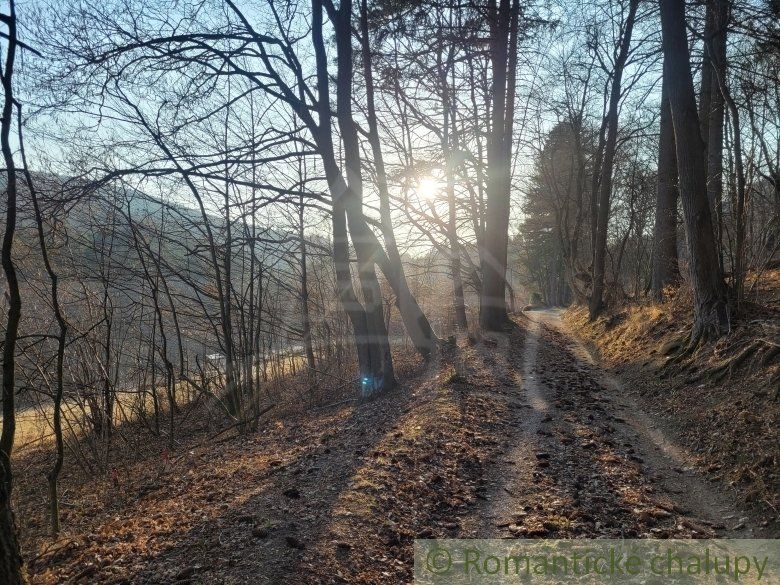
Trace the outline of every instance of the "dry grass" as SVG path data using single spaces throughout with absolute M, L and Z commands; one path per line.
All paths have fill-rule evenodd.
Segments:
M 47 400 L 19 410 L 16 416 L 15 451 L 19 454 L 29 449 L 42 448 L 51 448 L 54 444 L 53 420 L 54 408 L 53 404 Z M 143 392 L 116 392 L 113 413 L 113 423 L 115 427 L 139 422 L 143 411 L 149 417 L 154 411 L 154 400 L 150 391 Z M 294 355 L 267 362 L 264 366 L 265 372 L 263 384 L 278 392 L 287 384 L 289 378 L 297 375 L 306 369 L 306 357 L 301 355 Z M 72 399 L 63 402 L 61 409 L 64 434 L 70 440 L 80 439 L 89 431 L 86 407 L 83 401 Z M 176 386 L 177 405 L 184 406 L 196 397 L 196 391 L 187 382 L 180 382 Z M 164 387 L 158 387 L 157 392 L 161 419 L 167 418 L 168 406 L 166 392 Z
M 15 450 L 19 455 L 30 449 L 49 448 L 54 445 L 53 418 L 54 410 L 53 402 L 34 404 L 16 413 L 16 443 Z M 121 392 L 116 394 L 113 412 L 113 423 L 116 428 L 124 424 L 139 422 L 142 409 L 147 413 L 153 413 L 153 399 L 150 393 Z M 88 417 L 84 403 L 76 400 L 67 400 L 62 403 L 61 408 L 63 432 L 67 439 L 81 439 L 88 431 Z M 195 395 L 186 383 L 177 385 L 178 405 L 184 405 L 191 401 Z M 164 388 L 159 388 L 157 393 L 161 418 L 167 415 L 167 399 Z

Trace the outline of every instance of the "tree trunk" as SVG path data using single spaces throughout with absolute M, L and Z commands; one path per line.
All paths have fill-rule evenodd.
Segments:
M 4 340 L 2 371 L 2 388 L 3 410 L 2 432 L 0 436 L 0 584 L 15 585 L 25 583 L 26 579 L 24 575 L 16 525 L 11 506 L 11 494 L 13 481 L 11 458 L 15 435 L 15 354 L 21 310 L 21 300 L 15 265 L 12 255 L 17 216 L 17 179 L 10 138 L 13 119 L 13 76 L 17 44 L 15 2 L 10 0 L 9 13 L 4 19 L 8 29 L 7 35 L 6 58 L 2 74 L 4 98 L 0 128 L 0 144 L 7 173 L 6 188 L 6 211 L 5 230 L 2 241 L 2 265 L 7 282 L 9 307 Z
M 664 59 L 664 67 L 675 135 L 680 197 L 682 201 L 690 259 L 690 276 L 694 299 L 694 322 L 690 348 L 698 343 L 721 335 L 729 328 L 729 315 L 723 279 L 717 257 L 717 251 L 707 194 L 704 144 L 701 137 L 691 70 L 685 23 L 685 5 L 679 0 L 660 0 Z
M 701 77 L 699 92 L 699 99 L 698 110 L 701 133 L 701 136 L 705 144 L 705 152 L 708 146 L 710 115 L 712 109 L 713 89 L 713 64 L 710 51 L 714 25 L 713 4 L 713 0 L 705 0 L 706 4 L 705 19 L 705 24 L 703 34 Z
M 451 102 L 448 75 L 450 71 L 454 67 L 453 60 L 454 51 L 452 47 L 448 49 L 446 62 L 442 62 L 441 51 L 438 56 L 439 81 L 441 85 L 443 117 L 442 148 L 445 162 L 446 186 L 448 209 L 447 234 L 449 244 L 450 264 L 453 292 L 453 305 L 456 330 L 466 330 L 468 325 L 464 299 L 464 293 L 461 269 L 460 248 L 457 232 L 457 212 L 455 192 L 455 161 L 453 157 L 453 144 L 457 149 L 457 141 L 455 113 L 455 104 Z
M 332 117 L 329 96 L 329 77 L 327 55 L 324 44 L 322 15 L 323 5 L 321 0 L 312 0 L 312 33 L 317 71 L 317 106 L 318 122 L 313 131 L 322 160 L 332 200 L 333 254 L 339 299 L 351 323 L 355 339 L 363 396 L 395 385 L 388 340 L 383 318 L 381 297 L 375 271 L 377 257 L 376 238 L 368 227 L 362 212 L 361 192 L 352 189 L 362 189 L 360 174 L 360 162 L 356 128 L 351 116 L 351 85 L 352 59 L 350 17 L 351 3 L 346 3 L 336 12 L 333 24 L 338 33 L 337 115 L 344 142 L 347 171 L 350 183 L 345 181 L 336 161 L 331 122 Z M 360 281 L 366 307 L 360 303 L 353 287 L 349 261 L 348 221 L 357 256 Z
M 468 326 L 464 297 L 464 288 L 463 284 L 459 242 L 457 234 L 457 219 L 453 169 L 449 168 L 447 175 L 448 219 L 447 229 L 448 233 L 450 257 L 450 266 L 453 288 L 453 302 L 456 328 L 460 330 L 466 330 Z M 448 167 L 452 167 L 452 163 L 448 163 Z
M 382 232 L 388 259 L 386 265 L 380 265 L 396 296 L 398 308 L 406 330 L 417 350 L 424 358 L 428 358 L 438 348 L 438 339 L 416 299 L 409 288 L 400 254 L 397 245 L 394 232 L 390 207 L 390 198 L 375 109 L 373 77 L 371 66 L 371 57 L 366 0 L 361 2 L 361 17 L 362 47 L 367 106 L 367 118 L 369 129 L 369 139 L 377 176 Z
M 500 0 L 500 4 L 496 7 L 496 0 L 491 0 L 488 7 L 490 30 L 490 57 L 492 70 L 491 103 L 492 111 L 488 155 L 486 223 L 484 250 L 481 260 L 483 276 L 480 309 L 480 324 L 483 329 L 493 332 L 502 329 L 509 321 L 506 303 L 506 282 L 508 231 L 510 206 L 512 134 L 514 112 L 515 72 L 519 10 L 519 0 Z
M 589 214 L 590 218 L 590 245 L 591 243 L 590 256 L 591 262 L 590 269 L 592 273 L 594 263 L 595 251 L 597 246 L 598 226 L 598 200 L 600 191 L 599 187 L 601 178 L 602 162 L 606 140 L 606 134 L 608 118 L 604 116 L 598 135 L 598 143 L 593 160 L 593 172 L 591 181 L 590 204 Z
M 44 230 L 44 225 L 37 194 L 27 162 L 23 139 L 21 106 L 19 106 L 17 119 L 20 149 L 25 177 L 33 206 L 38 238 L 42 259 L 51 284 L 51 301 L 58 327 L 56 369 L 56 388 L 53 398 L 53 428 L 55 440 L 55 461 L 47 475 L 49 491 L 50 525 L 52 535 L 57 536 L 60 531 L 60 525 L 58 491 L 58 479 L 63 465 L 64 453 L 64 443 L 62 430 L 61 407 L 64 391 L 64 359 L 68 327 L 59 300 L 58 286 L 59 282 L 58 275 L 54 270 L 50 261 Z
M 309 371 L 308 374 L 310 379 L 313 379 L 313 375 L 316 368 L 316 364 L 312 342 L 311 327 L 311 322 L 309 310 L 309 298 L 307 264 L 307 252 L 304 229 L 304 205 L 302 194 L 299 203 L 299 235 L 301 280 L 300 297 L 302 317 L 302 338 Z
M 6 477 L 0 477 L 3 481 L 0 482 L 0 583 L 7 585 L 21 585 L 27 583 L 22 565 L 22 559 L 17 536 L 17 529 L 13 513 L 11 509 L 10 497 L 6 481 L 8 474 L 6 470 L 6 461 L 0 461 L 0 474 Z
M 359 139 L 352 113 L 352 86 L 353 64 L 352 33 L 352 0 L 343 0 L 332 22 L 336 32 L 337 60 L 336 96 L 337 119 L 344 150 L 344 160 L 347 188 L 343 193 L 350 236 L 357 257 L 359 278 L 366 316 L 366 321 L 369 334 L 369 349 L 375 374 L 369 379 L 370 391 L 389 389 L 396 385 L 387 331 L 385 325 L 381 290 L 376 272 L 376 266 L 379 254 L 378 243 L 364 216 L 362 194 L 363 187 Z M 376 377 L 377 370 L 381 375 Z
M 605 267 L 608 225 L 610 212 L 613 167 L 617 144 L 618 120 L 618 108 L 621 96 L 621 84 L 623 71 L 628 55 L 635 18 L 638 6 L 639 0 L 631 0 L 618 55 L 614 66 L 608 111 L 606 119 L 607 123 L 603 162 L 600 175 L 596 235 L 594 253 L 594 261 L 592 274 L 593 286 L 589 306 L 590 320 L 594 319 L 602 309 L 605 278 Z
M 569 289 L 574 298 L 573 302 L 577 305 L 585 305 L 587 297 L 581 289 L 576 277 L 579 263 L 579 242 L 584 220 L 585 183 L 587 170 L 584 150 L 582 121 L 586 92 L 583 92 L 583 105 L 576 117 L 570 121 L 576 156 L 576 179 L 574 185 L 574 199 L 576 203 L 576 209 L 575 224 L 571 234 L 561 231 L 561 222 L 559 221 L 559 229 L 563 242 L 568 239 L 568 243 L 564 246 L 568 248 L 568 254 L 564 259 L 566 276 Z
M 662 85 L 658 163 L 655 220 L 653 239 L 653 256 L 651 289 L 653 298 L 661 301 L 664 288 L 678 279 L 679 273 L 677 251 L 677 207 L 678 201 L 676 156 L 673 125 L 665 76 Z
M 723 164 L 724 102 L 724 95 L 719 83 L 720 79 L 725 79 L 726 65 L 726 29 L 728 18 L 728 2 L 723 0 L 709 0 L 707 10 L 711 24 L 709 35 L 705 32 L 705 60 L 702 69 L 709 72 L 710 93 L 709 110 L 705 112 L 707 116 L 707 133 L 702 136 L 706 140 L 707 166 L 707 191 L 718 246 L 718 255 L 721 272 L 723 268 L 722 222 Z M 706 83 L 702 75 L 702 84 Z

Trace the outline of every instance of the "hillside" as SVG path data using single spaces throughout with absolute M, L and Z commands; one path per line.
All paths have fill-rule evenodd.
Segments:
M 35 583 L 131 584 L 154 583 L 399 583 L 411 579 L 411 548 L 414 537 L 512 537 L 521 538 L 628 537 L 683 538 L 778 535 L 777 519 L 734 504 L 732 488 L 674 458 L 674 451 L 659 449 L 658 413 L 636 409 L 609 374 L 588 360 L 580 343 L 568 336 L 556 312 L 533 312 L 517 318 L 513 332 L 473 342 L 463 338 L 435 363 L 425 367 L 412 359 L 404 371 L 406 382 L 397 389 L 363 404 L 339 400 L 334 405 L 266 415 L 255 433 L 200 431 L 184 438 L 174 454 L 160 441 L 147 441 L 139 457 L 94 480 L 71 468 L 63 478 L 65 509 L 62 535 L 53 543 L 44 536 L 44 494 L 37 479 L 46 454 L 33 451 L 20 460 L 20 509 L 29 548 L 36 551 L 29 565 Z M 712 453 L 707 460 L 720 463 L 720 453 Z

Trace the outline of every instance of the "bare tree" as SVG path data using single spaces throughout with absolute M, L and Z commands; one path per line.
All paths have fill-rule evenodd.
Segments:
M 370 45 L 368 17 L 368 9 L 366 0 L 361 0 L 360 9 L 360 36 L 366 94 L 366 115 L 368 126 L 368 138 L 375 166 L 380 206 L 381 226 L 388 260 L 382 270 L 396 291 L 398 307 L 407 331 L 418 350 L 425 357 L 436 351 L 438 340 L 427 318 L 420 308 L 415 297 L 410 291 L 395 236 L 391 211 L 389 189 L 376 112 L 371 50 Z
M 606 125 L 606 138 L 604 143 L 603 158 L 599 174 L 599 192 L 597 202 L 597 215 L 596 236 L 593 253 L 592 289 L 589 305 L 590 318 L 594 319 L 602 308 L 604 288 L 606 248 L 614 163 L 617 145 L 618 123 L 618 109 L 622 92 L 621 82 L 629 52 L 636 15 L 639 4 L 638 0 L 630 0 L 626 17 L 621 27 L 622 33 L 618 44 L 619 48 L 612 73 L 611 85 L 608 109 L 605 119 Z
M 49 491 L 50 523 L 52 535 L 56 536 L 60 531 L 58 480 L 64 462 L 64 445 L 61 407 L 64 394 L 64 364 L 68 325 L 60 302 L 59 285 L 59 277 L 52 264 L 48 250 L 43 217 L 36 188 L 28 164 L 24 146 L 22 124 L 22 112 L 19 104 L 17 121 L 20 150 L 26 182 L 33 206 L 34 214 L 42 260 L 51 284 L 51 303 L 58 327 L 55 375 L 56 388 L 54 392 L 52 422 L 55 439 L 55 460 L 47 476 Z
M 511 182 L 511 158 L 513 139 L 514 111 L 519 19 L 520 6 L 518 0 L 488 0 L 487 15 L 490 31 L 490 54 L 492 69 L 491 104 L 491 123 L 487 157 L 488 163 L 485 241 L 483 254 L 481 259 L 482 283 L 480 310 L 480 324 L 483 329 L 490 331 L 500 330 L 508 321 L 506 302 L 506 274 Z
M 8 289 L 9 306 L 4 339 L 2 371 L 2 394 L 3 410 L 2 433 L 0 437 L 0 580 L 11 585 L 25 583 L 16 526 L 11 506 L 11 496 L 13 481 L 11 458 L 15 435 L 15 369 L 16 345 L 22 308 L 15 263 L 12 255 L 17 219 L 17 177 L 10 137 L 14 119 L 14 95 L 13 91 L 14 69 L 18 44 L 17 37 L 17 18 L 14 0 L 9 0 L 9 14 L 2 14 L 2 21 L 7 25 L 7 33 L 3 34 L 7 41 L 5 62 L 0 73 L 4 95 L 2 114 L 0 121 L 0 140 L 6 171 L 6 209 L 5 228 L 2 243 L 2 264 Z
M 674 129 L 680 194 L 682 200 L 690 259 L 689 272 L 694 295 L 694 325 L 691 337 L 691 347 L 702 341 L 718 337 L 728 329 L 730 320 L 723 279 L 717 256 L 717 250 L 707 193 L 705 153 L 699 125 L 685 25 L 686 21 L 684 4 L 675 0 L 660 0 L 664 58 L 664 74 L 667 78 L 667 87 Z
M 660 300 L 665 287 L 675 282 L 679 274 L 677 252 L 677 170 L 674 131 L 668 95 L 666 75 L 662 82 L 659 143 L 658 144 L 658 164 L 655 214 L 652 282 L 651 286 L 653 297 Z

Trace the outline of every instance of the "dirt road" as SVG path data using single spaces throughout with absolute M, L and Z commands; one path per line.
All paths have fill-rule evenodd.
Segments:
M 585 347 L 564 327 L 557 310 L 527 312 L 526 337 L 521 354 L 508 345 L 504 350 L 509 369 L 513 370 L 516 398 L 526 410 L 516 429 L 514 446 L 502 462 L 489 471 L 490 490 L 470 525 L 473 535 L 486 537 L 533 536 L 567 533 L 603 537 L 727 537 L 744 538 L 764 535 L 758 527 L 758 520 L 736 506 L 734 494 L 709 481 L 692 467 L 692 459 L 683 446 L 675 444 L 664 431 L 664 423 L 641 411 L 637 388 L 624 388 L 619 381 L 599 367 Z

